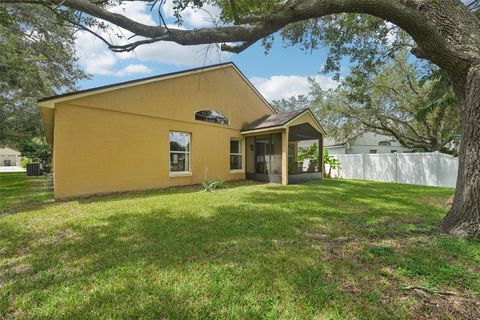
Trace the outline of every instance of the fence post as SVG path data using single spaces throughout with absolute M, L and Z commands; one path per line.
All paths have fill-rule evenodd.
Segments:
M 435 151 L 436 161 L 436 168 L 435 172 L 436 176 L 436 185 L 438 188 L 439 184 L 439 174 L 440 176 L 439 169 L 439 157 L 440 155 L 438 151 Z
M 366 154 L 364 153 L 362 153 L 363 157 L 363 180 L 366 180 Z
M 341 166 L 340 157 L 339 155 L 335 156 L 337 157 L 338 163 L 339 165 L 337 165 L 337 178 L 340 178 L 340 166 Z
M 395 157 L 395 183 L 398 183 L 398 153 L 396 152 L 394 153 Z

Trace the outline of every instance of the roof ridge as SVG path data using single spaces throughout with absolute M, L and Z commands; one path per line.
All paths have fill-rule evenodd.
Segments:
M 146 77 L 114 83 L 106 85 L 85 89 L 81 90 L 73 91 L 61 94 L 43 97 L 38 99 L 38 102 L 42 102 L 72 95 L 74 95 L 106 89 L 129 84 L 151 80 L 158 79 L 165 77 L 203 70 L 206 69 L 224 66 L 231 65 L 239 70 L 238 66 L 232 61 L 226 62 L 193 68 L 177 71 L 167 73 L 159 74 L 152 76 Z

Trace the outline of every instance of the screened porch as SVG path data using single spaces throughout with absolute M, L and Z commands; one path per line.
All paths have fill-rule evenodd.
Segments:
M 274 115 L 242 131 L 245 136 L 246 152 L 246 178 L 251 180 L 285 184 L 302 182 L 322 178 L 323 130 L 309 109 Z

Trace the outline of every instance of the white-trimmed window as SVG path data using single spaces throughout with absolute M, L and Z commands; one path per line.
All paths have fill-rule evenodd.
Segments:
M 230 141 L 230 170 L 243 170 L 243 152 L 242 139 L 232 138 Z
M 169 165 L 170 163 L 169 171 L 172 173 L 187 173 L 191 171 L 190 164 L 190 145 L 191 137 L 190 133 L 182 132 L 177 132 L 171 131 L 169 136 L 170 146 Z

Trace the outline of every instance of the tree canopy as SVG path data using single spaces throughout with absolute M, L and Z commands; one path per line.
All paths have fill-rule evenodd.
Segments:
M 57 19 L 53 13 L 46 8 L 29 5 L 0 6 L 0 144 L 19 147 L 23 140 L 43 136 L 40 117 L 37 106 L 37 98 L 76 88 L 76 82 L 80 79 L 85 78 L 86 74 L 78 67 L 74 49 L 74 35 L 73 30 Z
M 351 139 L 366 131 L 391 136 L 400 142 L 404 147 L 418 149 L 426 151 L 438 151 L 453 147 L 458 144 L 460 133 L 460 124 L 458 102 L 452 90 L 451 82 L 448 77 L 434 67 L 422 77 L 417 66 L 408 62 L 405 54 L 400 53 L 390 62 L 379 68 L 378 73 L 370 77 L 362 77 L 357 74 L 347 77 L 340 87 L 335 90 L 328 92 L 323 91 L 318 83 L 312 82 L 313 105 L 317 105 L 318 115 L 338 140 L 346 140 Z
M 431 65 L 419 65 L 409 62 L 405 50 L 395 53 L 393 58 L 376 67 L 378 71 L 374 74 L 354 73 L 344 78 L 336 89 L 322 90 L 321 84 L 310 78 L 311 90 L 309 96 L 300 96 L 273 102 L 272 104 L 278 111 L 287 111 L 309 107 L 315 112 L 330 136 L 338 142 L 343 142 L 354 139 L 366 131 L 393 137 L 405 147 L 427 151 L 455 152 L 459 144 L 460 132 L 460 122 L 458 101 L 453 92 L 451 81 L 445 73 Z

